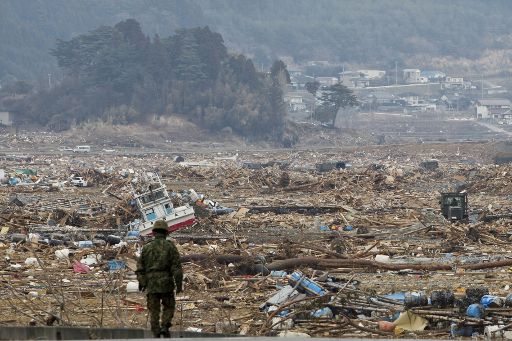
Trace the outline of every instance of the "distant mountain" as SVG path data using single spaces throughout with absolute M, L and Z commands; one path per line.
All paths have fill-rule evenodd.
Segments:
M 1 0 L 0 5 L 0 80 L 12 77 L 23 79 L 47 78 L 47 73 L 56 72 L 56 62 L 49 54 L 57 38 L 67 39 L 102 25 L 111 25 L 128 18 L 135 18 L 149 34 L 169 35 L 177 29 L 209 25 L 212 30 L 221 33 L 229 48 L 252 56 L 256 62 L 267 66 L 278 56 L 292 56 L 296 61 L 321 60 L 371 64 L 375 66 L 388 67 L 413 56 L 427 60 L 431 57 L 478 58 L 489 51 L 512 49 L 512 32 L 508 21 L 512 11 L 512 2 L 507 0 L 319 0 L 115 0 Z

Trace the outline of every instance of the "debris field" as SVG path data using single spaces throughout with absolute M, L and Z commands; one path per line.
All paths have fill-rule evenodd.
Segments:
M 183 294 L 178 295 L 173 329 L 246 335 L 274 335 L 348 337 L 389 337 L 446 338 L 463 336 L 512 337 L 511 241 L 512 165 L 492 165 L 492 143 L 441 143 L 311 150 L 187 152 L 180 155 L 164 153 L 41 153 L 33 155 L 0 154 L 0 249 L 2 253 L 0 304 L 3 313 L 0 325 L 126 326 L 148 328 L 148 316 L 143 293 L 139 293 L 134 270 L 144 239 L 131 230 L 132 222 L 141 217 L 131 203 L 130 184 L 147 171 L 159 174 L 176 205 L 190 204 L 194 209 L 197 222 L 170 234 L 181 254 L 185 274 Z M 441 215 L 440 192 L 467 192 L 470 214 L 466 221 L 450 221 Z M 434 167 L 423 167 L 425 160 L 437 160 Z M 70 181 L 79 177 L 88 183 L 82 186 Z

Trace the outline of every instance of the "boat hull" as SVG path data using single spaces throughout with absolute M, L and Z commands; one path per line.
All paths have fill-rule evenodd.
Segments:
M 172 214 L 166 216 L 161 220 L 165 220 L 168 226 L 168 231 L 173 232 L 190 225 L 194 224 L 196 220 L 193 208 L 185 206 L 176 208 Z M 151 235 L 154 221 L 150 222 L 145 222 L 140 226 L 139 230 L 141 236 Z

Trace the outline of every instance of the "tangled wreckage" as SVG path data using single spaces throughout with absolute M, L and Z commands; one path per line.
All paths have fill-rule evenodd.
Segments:
M 145 173 L 137 182 L 131 181 L 132 188 L 133 200 L 141 215 L 142 221 L 130 225 L 136 228 L 142 236 L 150 234 L 154 222 L 158 220 L 164 220 L 168 225 L 169 232 L 173 232 L 183 227 L 191 225 L 195 222 L 194 209 L 187 204 L 179 207 L 174 207 L 165 185 L 162 182 L 157 173 Z
M 255 166 L 248 168 L 233 158 L 213 159 L 210 153 L 188 155 L 189 165 L 180 165 L 167 155 L 107 155 L 73 154 L 51 159 L 41 154 L 28 160 L 2 160 L 3 174 L 20 181 L 0 180 L 0 244 L 3 286 L 0 290 L 0 306 L 4 312 L 0 322 L 7 325 L 128 326 L 147 328 L 147 310 L 134 273 L 138 255 L 154 220 L 165 218 L 180 252 L 184 269 L 184 294 L 177 296 L 174 325 L 181 330 L 238 334 L 341 337 L 376 337 L 443 338 L 465 336 L 512 338 L 512 290 L 510 282 L 512 254 L 510 165 L 495 165 L 485 158 L 487 145 L 463 144 L 454 147 L 417 145 L 341 152 L 298 151 L 241 152 L 239 158 Z M 323 169 L 315 164 L 333 164 L 345 159 L 352 167 Z M 71 174 L 85 179 L 87 186 L 76 186 L 66 181 Z M 420 161 L 435 158 L 438 167 L 424 167 Z M 204 196 L 189 188 L 200 189 Z

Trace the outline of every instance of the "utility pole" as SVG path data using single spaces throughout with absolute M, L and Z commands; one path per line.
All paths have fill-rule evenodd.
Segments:
M 395 85 L 397 85 L 397 77 L 398 79 L 397 74 L 397 69 L 398 71 L 397 66 L 397 61 L 395 61 Z
M 313 121 L 313 115 L 315 115 L 316 109 L 316 96 L 318 89 L 317 90 L 313 95 L 313 109 L 310 115 L 310 123 L 314 122 Z M 313 80 L 315 83 L 316 79 L 315 74 L 313 71 Z
M 481 76 L 481 99 L 483 99 L 484 95 L 483 80 L 483 73 Z

